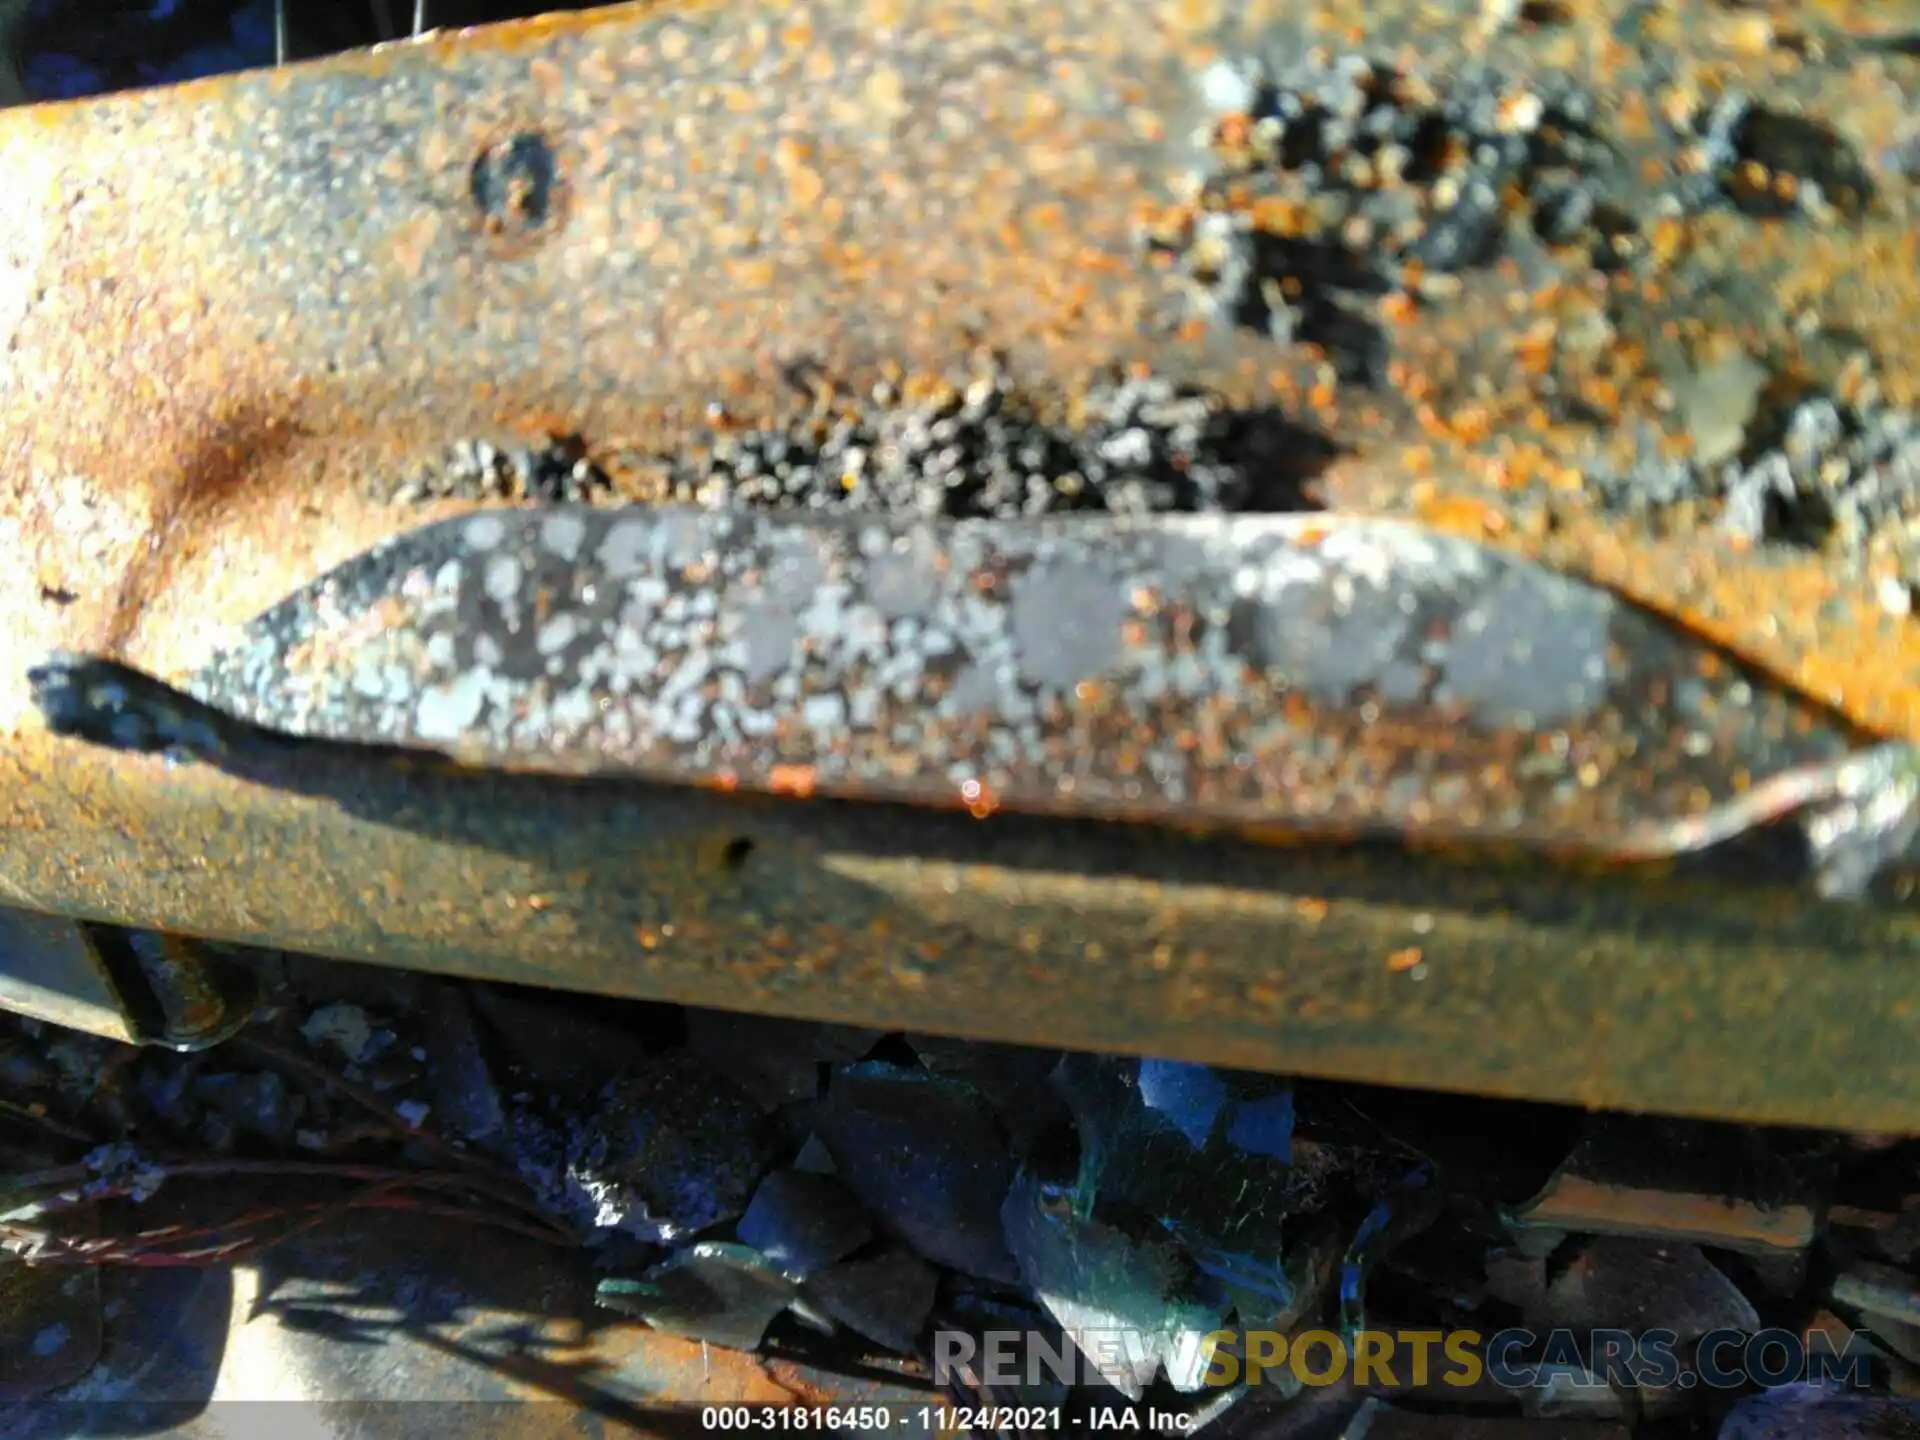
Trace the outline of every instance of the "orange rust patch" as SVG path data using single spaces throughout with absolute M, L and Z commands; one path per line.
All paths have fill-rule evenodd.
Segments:
M 788 795 L 800 798 L 809 798 L 815 793 L 817 774 L 813 767 L 798 765 L 778 765 L 769 770 L 769 788 L 775 795 Z

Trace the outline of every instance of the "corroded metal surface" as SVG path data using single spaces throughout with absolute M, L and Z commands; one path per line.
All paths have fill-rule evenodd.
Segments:
M 1705 1114 L 1901 1130 L 1920 1129 L 1920 1060 L 1909 1040 L 1920 999 L 1914 923 L 1908 915 L 1696 880 L 1477 870 L 1402 855 L 1244 846 L 1139 827 L 958 813 L 393 767 L 377 774 L 312 753 L 270 786 L 168 761 L 30 741 L 6 761 L 0 816 L 16 831 L 78 834 L 71 866 L 42 868 L 29 849 L 0 850 L 0 895 L 84 912 L 164 912 L 182 929 L 403 966 L 921 1030 L 1133 1050 L 1241 1066 Z
M 564 773 L 624 771 L 659 780 L 964 806 L 1357 834 L 1526 841 L 1638 858 L 1694 848 L 1790 807 L 1769 795 L 1793 771 L 1846 753 L 1849 726 L 1609 595 L 1480 547 L 1401 525 L 1308 517 L 922 523 L 665 510 L 476 515 L 415 533 L 340 570 L 266 615 L 196 688 L 204 699 L 293 734 L 448 750 L 468 763 Z
M 0 1003 L 11 1011 L 134 1044 L 139 1034 L 87 928 L 70 920 L 9 908 L 0 908 L 0 955 L 4 955 L 4 968 L 0 972 Z
M 184 88 L 6 113 L 0 135 L 15 198 L 0 222 L 9 539 L 24 561 L 4 574 L 6 676 L 48 648 L 115 648 L 162 672 L 181 673 L 282 595 L 419 517 L 367 499 L 364 481 L 435 457 L 457 437 L 574 435 L 626 485 L 620 456 L 749 425 L 782 423 L 816 403 L 793 367 L 817 367 L 851 390 L 881 375 L 938 377 L 984 342 L 1064 410 L 1098 366 L 1144 358 L 1250 405 L 1278 400 L 1360 444 L 1324 476 L 1331 494 L 1538 550 L 1696 620 L 1875 727 L 1920 735 L 1910 680 L 1920 669 L 1920 637 L 1885 622 L 1866 585 L 1815 561 L 1690 536 L 1684 556 L 1631 528 L 1560 515 L 1550 536 L 1512 518 L 1497 479 L 1515 464 L 1456 455 L 1465 420 L 1416 450 L 1388 401 L 1356 390 L 1344 408 L 1303 390 L 1275 347 L 1161 324 L 1167 286 L 1142 256 L 1142 211 L 1177 190 L 1211 59 L 1277 23 L 1273 7 L 1031 5 L 984 18 L 961 5 L 824 3 L 775 16 L 731 6 L 566 17 Z M 1485 305 L 1410 315 L 1401 335 L 1408 373 L 1458 368 L 1464 325 Z M 1293 15 L 1309 36 L 1351 23 L 1334 8 Z M 25 694 L 10 681 L 0 721 L 20 718 Z
M 182 681 L 288 595 L 375 544 L 467 503 L 395 506 L 389 480 L 467 438 L 576 442 L 628 500 L 656 494 L 633 454 L 676 453 L 732 428 L 791 426 L 821 404 L 811 372 L 850 392 L 931 385 L 983 344 L 1062 417 L 1103 367 L 1144 361 L 1246 408 L 1282 402 L 1347 448 L 1320 476 L 1328 497 L 1535 552 L 1699 625 L 1873 732 L 1920 737 L 1920 627 L 1894 625 L 1869 581 L 1817 558 L 1525 507 L 1519 482 L 1561 487 L 1569 465 L 1546 431 L 1460 381 L 1491 321 L 1537 302 L 1517 271 L 1475 276 L 1454 311 L 1390 305 L 1400 342 L 1387 394 L 1344 389 L 1313 353 L 1169 319 L 1169 277 L 1142 257 L 1209 117 L 1201 78 L 1220 53 L 1287 20 L 1323 41 L 1357 34 L 1342 7 L 1055 3 L 981 9 L 939 0 L 824 0 L 801 8 L 675 5 L 554 20 L 209 84 L 0 116 L 9 205 L 0 210 L 0 821 L 0 896 L 10 903 L 391 963 L 771 1010 L 1516 1094 L 1757 1118 L 1920 1130 L 1912 920 L 1688 883 L 1461 871 L 1405 858 L 1208 847 L 1132 829 L 955 816 L 430 773 L 304 774 L 304 791 L 91 751 L 38 730 L 24 676 L 51 649 L 108 654 Z M 1904 322 L 1915 301 L 1884 226 L 1848 252 L 1882 257 L 1848 303 L 1863 328 Z M 1418 36 L 1391 5 L 1378 8 L 1383 45 Z
M 1806 1248 L 1816 1229 L 1811 1211 L 1804 1205 L 1767 1206 L 1732 1197 L 1640 1191 L 1580 1177 L 1559 1177 L 1549 1191 L 1521 1212 L 1515 1223 L 1551 1230 L 1588 1230 L 1648 1234 L 1679 1240 L 1700 1240 L 1732 1248 L 1793 1250 Z

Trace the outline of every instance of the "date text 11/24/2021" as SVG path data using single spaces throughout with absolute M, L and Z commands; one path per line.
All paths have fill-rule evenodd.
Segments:
M 930 1435 L 958 1435 L 1003 1432 L 1057 1434 L 1070 1430 L 1088 1432 L 1114 1431 L 1168 1434 L 1184 1433 L 1194 1426 L 1193 1415 L 1122 1405 L 1064 1412 L 1060 1407 L 1007 1406 L 897 1405 L 882 1404 L 823 1408 L 791 1405 L 731 1405 L 702 1407 L 702 1429 L 719 1432 L 802 1431 L 824 1433 L 892 1431 Z

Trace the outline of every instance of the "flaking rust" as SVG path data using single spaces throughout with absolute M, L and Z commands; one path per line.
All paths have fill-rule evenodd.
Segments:
M 1326 477 L 1342 504 L 1412 510 L 1532 550 L 1693 620 L 1876 729 L 1920 737 L 1920 634 L 1888 630 L 1871 592 L 1811 558 L 1743 556 L 1705 536 L 1668 546 L 1576 514 L 1542 536 L 1503 485 L 1550 467 L 1529 431 L 1488 464 L 1430 443 L 1447 420 L 1413 381 L 1448 374 L 1496 322 L 1499 297 L 1394 310 L 1403 398 L 1329 384 L 1312 348 L 1180 326 L 1177 289 L 1146 253 L 1152 225 L 1208 150 L 1193 137 L 1220 121 L 1206 80 L 1222 56 L 1257 52 L 1280 20 L 1348 46 L 1350 17 L 1255 4 L 1233 15 L 1159 0 L 1021 5 L 991 17 L 945 0 L 867 7 L 825 0 L 775 14 L 751 6 L 619 8 L 183 87 L 0 115 L 11 199 L 0 219 L 0 395 L 10 563 L 0 569 L 0 670 L 12 676 L 48 649 L 106 650 L 169 675 L 202 663 L 231 632 L 293 590 L 418 520 L 381 499 L 465 438 L 539 447 L 574 436 L 631 499 L 650 489 L 625 457 L 681 454 L 722 413 L 726 428 L 782 432 L 815 404 L 789 381 L 801 368 L 864 396 L 884 376 L 910 396 L 984 344 L 1006 355 L 1019 383 L 1067 411 L 1102 366 L 1131 360 L 1363 443 Z M 28 715 L 24 689 L 0 684 L 0 725 Z

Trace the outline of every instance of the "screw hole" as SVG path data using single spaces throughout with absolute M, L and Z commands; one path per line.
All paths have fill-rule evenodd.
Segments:
M 507 241 L 532 239 L 554 217 L 559 197 L 560 180 L 558 160 L 546 137 L 534 132 L 523 132 L 488 147 L 475 161 L 470 172 L 470 195 L 485 233 Z
M 728 842 L 724 848 L 721 856 L 723 868 L 733 872 L 743 867 L 753 851 L 754 843 L 750 838 L 738 837 Z

